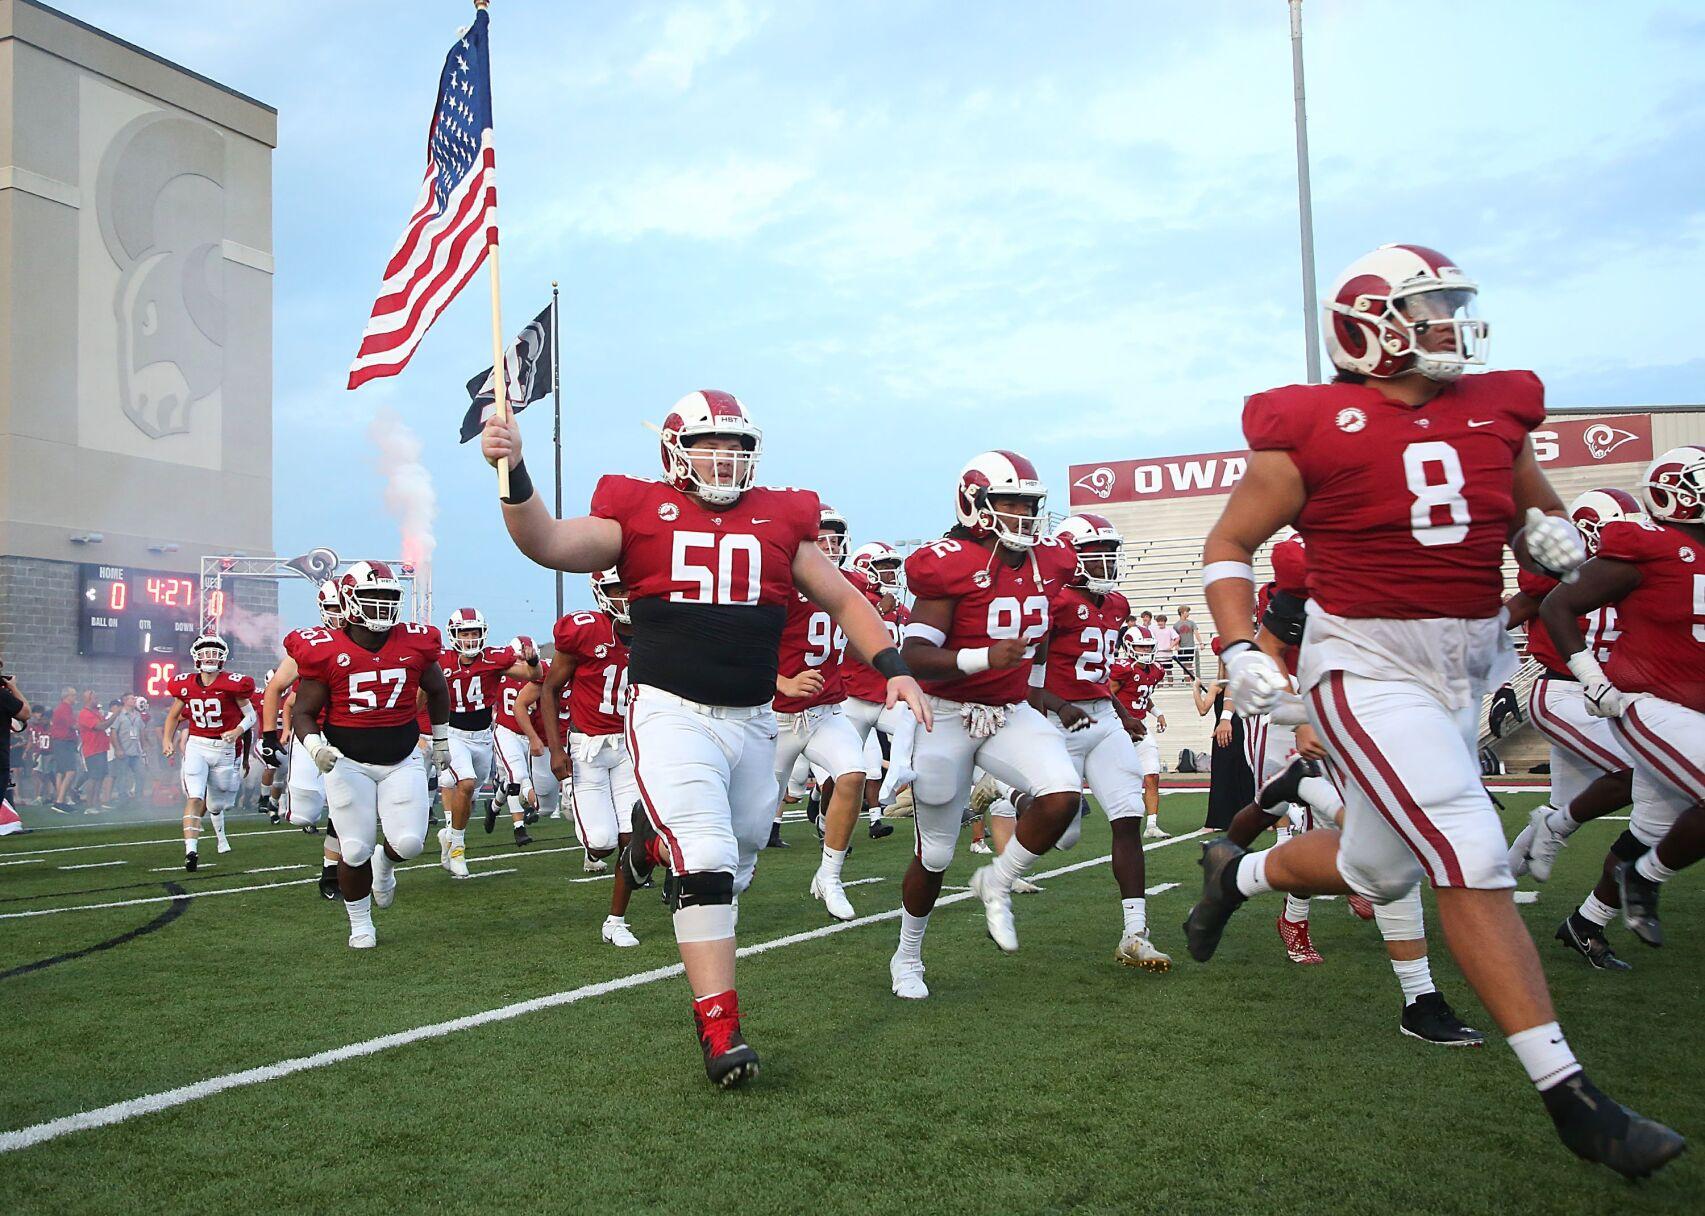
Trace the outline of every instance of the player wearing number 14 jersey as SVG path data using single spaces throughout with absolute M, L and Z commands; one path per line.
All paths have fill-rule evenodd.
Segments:
M 681 398 L 660 427 L 664 481 L 607 475 L 597 483 L 588 517 L 555 521 L 531 486 L 514 418 L 487 420 L 481 447 L 490 462 L 509 461 L 512 488 L 503 508 L 506 525 L 521 551 L 545 567 L 587 573 L 615 566 L 628 595 L 634 635 L 628 670 L 633 692 L 625 727 L 643 811 L 621 859 L 635 885 L 644 885 L 657 865 L 667 866 L 666 888 L 707 1074 L 719 1087 L 739 1085 L 757 1074 L 757 1055 L 744 1039 L 735 989 L 735 896 L 749 884 L 775 808 L 775 688 L 777 649 L 788 601 L 796 586 L 831 615 L 854 649 L 888 677 L 888 700 L 904 697 L 923 712 L 922 697 L 872 606 L 818 550 L 819 503 L 811 491 L 755 486 L 761 433 L 736 397 L 708 389 Z
M 1481 782 L 1477 756 L 1478 706 L 1515 669 L 1514 653 L 1501 619 L 1502 557 L 1507 543 L 1524 567 L 1561 579 L 1586 560 L 1584 544 L 1538 464 L 1528 435 L 1544 418 L 1543 390 L 1531 372 L 1461 373 L 1484 362 L 1485 325 L 1472 313 L 1477 288 L 1449 259 L 1426 247 L 1393 244 L 1360 258 L 1339 277 L 1324 306 L 1328 345 L 1339 374 L 1334 383 L 1280 388 L 1248 398 L 1243 420 L 1251 461 L 1205 544 L 1203 585 L 1223 646 L 1229 701 L 1245 716 L 1271 713 L 1289 692 L 1284 669 L 1254 644 L 1256 548 L 1289 523 L 1307 544 L 1310 603 L 1296 681 L 1345 799 L 1343 833 L 1314 831 L 1255 855 L 1222 837 L 1204 846 L 1202 894 L 1185 925 L 1191 956 L 1204 962 L 1213 955 L 1229 917 L 1246 898 L 1274 889 L 1300 895 L 1355 892 L 1380 905 L 1405 897 L 1423 876 L 1431 882 L 1456 960 L 1531 1077 L 1567 1148 L 1628 1175 L 1647 1175 L 1683 1150 L 1681 1136 L 1612 1102 L 1589 1082 L 1558 1027 L 1536 951 L 1516 908 L 1500 820 Z

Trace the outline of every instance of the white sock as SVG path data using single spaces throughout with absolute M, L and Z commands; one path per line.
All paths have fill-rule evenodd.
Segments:
M 1399 981 L 1406 1005 L 1412 1003 L 1420 996 L 1436 990 L 1430 971 L 1429 961 L 1426 955 L 1414 960 L 1391 960 L 1391 966 Z
M 847 851 L 833 849 L 825 845 L 822 851 L 822 856 L 819 871 L 838 880 L 841 875 Z
M 1300 781 L 1298 787 L 1299 797 L 1313 808 L 1325 816 L 1328 821 L 1332 820 L 1342 807 L 1342 802 L 1335 787 L 1325 777 L 1307 777 Z
M 372 861 L 375 884 L 382 886 L 389 886 L 393 880 L 395 863 L 382 846 L 373 853 Z
M 1286 893 L 1285 917 L 1294 923 L 1307 923 L 1309 919 L 1309 899 Z
M 1654 883 L 1663 884 L 1677 872 L 1665 866 L 1657 859 L 1655 847 L 1642 854 L 1635 864 L 1636 873 Z
M 372 917 L 371 896 L 353 901 L 346 901 L 345 905 L 350 923 L 352 935 L 363 933 L 374 933 L 374 927 Z
M 1290 840 L 1293 834 L 1291 827 L 1286 823 L 1282 822 L 1275 827 L 1276 844 L 1282 845 Z
M 1125 934 L 1146 934 L 1146 899 L 1142 897 L 1121 899 Z
M 198 838 L 193 837 L 186 838 L 184 842 L 186 854 L 196 854 L 198 851 Z
M 1270 850 L 1247 855 L 1239 860 L 1236 878 L 1236 884 L 1239 891 L 1247 897 L 1267 893 L 1273 890 L 1266 877 L 1266 864 Z
M 880 805 L 874 805 L 868 809 L 868 821 L 873 824 L 879 822 L 882 817 L 882 809 Z
M 1608 906 L 1595 895 L 1590 893 L 1577 910 L 1584 919 L 1602 928 L 1609 925 L 1619 910 Z
M 1566 838 L 1581 826 L 1572 816 L 1567 808 L 1551 808 L 1546 816 L 1546 823 L 1550 830 L 1561 838 Z
M 899 953 L 905 957 L 920 960 L 922 944 L 929 920 L 929 914 L 915 916 L 902 908 Z
M 222 812 L 210 812 L 208 817 L 214 829 L 217 839 L 223 842 L 226 838 Z
M 465 842 L 465 829 L 461 829 L 450 827 L 448 834 L 450 843 L 452 847 L 463 846 Z
M 1015 836 L 993 863 L 993 868 L 997 876 L 1009 886 L 1018 878 L 1023 877 L 1038 859 L 1038 855 L 1033 853 L 1019 843 Z
M 1508 1043 L 1517 1055 L 1535 1086 L 1542 1091 L 1549 1089 L 1582 1070 L 1555 1021 L 1519 1032 L 1508 1037 Z

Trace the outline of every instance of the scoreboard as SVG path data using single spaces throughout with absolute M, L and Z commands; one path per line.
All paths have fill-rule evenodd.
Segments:
M 153 656 L 186 655 L 200 627 L 199 587 L 197 578 L 182 573 L 142 570 L 128 567 L 83 563 L 80 567 L 78 603 L 78 654 L 88 656 Z

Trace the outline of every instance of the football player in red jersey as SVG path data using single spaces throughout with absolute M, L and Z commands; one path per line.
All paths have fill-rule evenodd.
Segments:
M 191 657 L 195 672 L 174 678 L 169 687 L 175 700 L 164 722 L 162 752 L 168 759 L 174 755 L 176 731 L 181 718 L 188 731 L 180 775 L 186 798 L 183 819 L 186 871 L 197 869 L 198 847 L 202 816 L 206 813 L 214 828 L 219 854 L 230 851 L 222 815 L 234 802 L 242 780 L 237 757 L 237 742 L 256 720 L 249 699 L 256 689 L 253 678 L 223 671 L 230 650 L 221 638 L 206 633 L 192 642 Z
M 866 778 L 864 800 L 868 812 L 871 838 L 881 838 L 893 834 L 893 825 L 883 822 L 883 787 L 887 785 L 890 801 L 913 777 L 906 769 L 894 772 L 894 780 L 886 780 L 894 721 L 885 710 L 885 678 L 853 654 L 843 652 L 842 676 L 848 695 L 844 712 L 863 738 Z M 858 546 L 848 563 L 854 571 L 864 576 L 876 595 L 876 607 L 896 647 L 900 645 L 910 614 L 903 597 L 903 557 L 887 542 L 875 541 Z
M 543 718 L 553 774 L 568 784 L 576 836 L 584 848 L 587 871 L 602 872 L 608 867 L 604 859 L 629 843 L 639 794 L 625 735 L 625 714 L 629 697 L 628 664 L 632 634 L 627 593 L 616 570 L 609 569 L 590 576 L 597 612 L 567 613 L 553 628 L 553 660 L 541 688 Z M 599 932 L 603 941 L 622 949 L 640 944 L 625 919 L 632 891 L 624 867 L 617 865 L 609 912 Z M 573 724 L 565 746 L 563 732 L 565 720 Z
M 1030 461 L 1014 452 L 990 451 L 973 458 L 960 473 L 955 496 L 957 523 L 942 539 L 914 551 L 906 561 L 906 580 L 915 597 L 903 652 L 922 680 L 937 719 L 933 732 L 917 738 L 909 766 L 917 774 L 913 786 L 917 851 L 904 880 L 900 944 L 890 963 L 892 990 L 904 999 L 925 999 L 921 942 L 953 854 L 976 766 L 1034 798 L 1011 841 L 993 863 L 973 872 L 971 889 L 983 902 L 989 936 L 1008 954 L 1019 947 L 1011 911 L 1012 885 L 1070 828 L 1079 810 L 1081 782 L 1061 734 L 1029 703 L 1030 690 L 1044 685 L 1051 600 L 1073 576 L 1078 562 L 1069 545 L 1040 533 L 1045 489 Z
M 1633 810 L 1628 832 L 1611 847 L 1609 858 L 1626 926 L 1649 946 L 1663 944 L 1657 899 L 1663 882 L 1705 853 L 1705 448 L 1683 446 L 1658 455 L 1646 473 L 1644 487 L 1650 518 L 1609 522 L 1599 530 L 1597 555 L 1580 571 L 1579 581 L 1552 589 L 1540 608 L 1541 619 L 1570 671 L 1580 682 L 1582 697 L 1593 716 L 1608 719 L 1633 762 Z M 1601 665 L 1580 620 L 1614 603 L 1621 632 L 1606 664 Z M 1598 902 L 1615 906 L 1601 882 Z
M 1154 662 L 1155 644 L 1153 637 L 1139 627 L 1126 630 L 1118 654 L 1109 676 L 1111 694 L 1129 716 L 1143 726 L 1143 733 L 1136 741 L 1135 753 L 1142 782 L 1147 825 L 1144 834 L 1146 839 L 1162 839 L 1168 835 L 1158 823 L 1160 754 L 1157 735 L 1166 729 L 1165 717 L 1154 704 L 1154 692 L 1165 677 L 1165 670 Z M 1147 720 L 1152 711 L 1155 719 L 1152 729 Z
M 645 815 L 635 816 L 633 840 L 621 855 L 635 885 L 644 885 L 654 865 L 668 863 L 666 886 L 708 1076 L 721 1087 L 737 1085 L 757 1074 L 757 1056 L 743 1038 L 735 990 L 735 896 L 749 884 L 775 808 L 773 699 L 779 637 L 795 585 L 830 613 L 855 650 L 888 678 L 888 702 L 905 699 L 928 725 L 923 698 L 873 607 L 817 549 L 819 503 L 810 491 L 755 486 L 761 432 L 732 394 L 705 389 L 677 402 L 660 430 L 665 481 L 606 475 L 596 486 L 589 516 L 556 521 L 534 491 L 521 457 L 521 436 L 513 417 L 488 419 L 481 443 L 487 461 L 511 463 L 511 494 L 502 507 L 506 525 L 520 550 L 546 568 L 589 573 L 615 565 L 628 592 L 633 629 L 627 735 Z
M 450 768 L 439 776 L 448 824 L 438 832 L 441 865 L 456 878 L 468 878 L 465 856 L 465 832 L 472 809 L 475 789 L 492 775 L 493 759 L 493 714 L 499 677 L 536 678 L 539 674 L 538 655 L 519 655 L 511 649 L 487 647 L 488 629 L 483 615 L 476 608 L 466 607 L 453 611 L 447 622 L 449 646 L 438 656 L 450 697 Z
M 1079 787 L 1086 785 L 1109 819 L 1112 835 L 1112 870 L 1121 895 L 1123 931 L 1113 958 L 1119 963 L 1151 972 L 1167 972 L 1172 960 L 1149 941 L 1143 847 L 1143 776 L 1133 740 L 1146 731 L 1111 694 L 1111 675 L 1129 606 L 1125 596 L 1116 589 L 1123 538 L 1109 520 L 1097 514 L 1079 513 L 1066 517 L 1054 534 L 1075 553 L 1075 572 L 1052 594 L 1044 685 L 1031 690 L 1030 702 L 1060 730 L 1077 771 Z M 1081 832 L 1081 816 L 1072 820 L 1056 847 L 1071 848 Z
M 509 650 L 533 658 L 534 672 L 520 677 L 505 673 L 499 680 L 492 730 L 499 780 L 485 818 L 485 831 L 493 831 L 498 814 L 507 807 L 512 819 L 515 843 L 522 848 L 533 842 L 526 828 L 529 817 L 536 819 L 540 796 L 534 769 L 541 770 L 554 796 L 555 780 L 548 767 L 544 719 L 538 695 L 543 676 L 537 669 L 537 650 L 531 638 L 521 634 L 510 642 Z M 528 688 L 534 690 L 524 704 L 521 699 Z
M 1310 606 L 1297 679 L 1347 801 L 1343 833 L 1311 832 L 1256 855 L 1223 838 L 1204 846 L 1204 889 L 1185 926 L 1193 958 L 1211 958 L 1230 914 L 1249 896 L 1273 889 L 1304 895 L 1356 892 L 1376 903 L 1392 902 L 1429 877 L 1456 961 L 1524 1064 L 1566 1147 L 1628 1175 L 1647 1175 L 1686 1145 L 1676 1133 L 1611 1101 L 1588 1081 L 1560 1031 L 1531 937 L 1516 910 L 1501 823 L 1482 784 L 1476 755 L 1478 704 L 1515 670 L 1515 656 L 1501 619 L 1502 553 L 1507 543 L 1526 567 L 1562 578 L 1585 560 L 1584 544 L 1538 465 L 1528 435 L 1544 418 L 1543 388 L 1530 372 L 1460 373 L 1482 362 L 1486 326 L 1471 314 L 1476 286 L 1440 253 L 1420 246 L 1395 245 L 1359 258 L 1336 282 L 1323 309 L 1337 381 L 1257 393 L 1244 406 L 1251 461 L 1204 546 L 1204 586 L 1221 639 L 1230 701 L 1244 716 L 1270 712 L 1288 691 L 1282 667 L 1254 645 L 1253 551 L 1288 523 L 1308 544 Z
M 292 730 L 325 780 L 327 799 L 340 844 L 339 882 L 350 923 L 349 947 L 370 948 L 378 943 L 371 909 L 389 907 L 395 897 L 395 864 L 417 857 L 424 845 L 429 809 L 426 768 L 418 747 L 417 694 L 425 690 L 432 726 L 432 752 L 441 771 L 448 766 L 448 693 L 438 659 L 443 639 L 434 626 L 400 622 L 402 586 L 385 563 L 361 560 L 337 578 L 345 624 L 340 630 L 310 630 L 297 657 L 300 680 L 292 708 Z

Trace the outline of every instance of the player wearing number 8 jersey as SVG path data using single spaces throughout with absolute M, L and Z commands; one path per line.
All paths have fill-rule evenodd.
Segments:
M 183 820 L 186 871 L 195 871 L 198 863 L 198 840 L 204 813 L 213 824 L 220 854 L 230 850 L 222 815 L 234 803 L 242 778 L 238 765 L 237 740 L 256 722 L 256 715 L 248 700 L 255 692 L 254 678 L 223 671 L 229 649 L 223 639 L 205 634 L 192 643 L 191 654 L 196 672 L 174 679 L 168 688 L 175 700 L 163 726 L 163 753 L 171 758 L 180 720 L 189 733 L 181 768 L 181 778 L 186 798 Z
M 1534 946 L 1516 910 L 1500 821 L 1481 783 L 1476 753 L 1479 700 L 1514 671 L 1513 650 L 1500 617 L 1504 544 L 1529 568 L 1561 578 L 1585 560 L 1584 544 L 1538 465 L 1527 435 L 1544 417 L 1542 386 L 1527 371 L 1461 376 L 1484 359 L 1485 324 L 1473 316 L 1475 284 L 1431 248 L 1396 245 L 1366 254 L 1341 275 L 1324 304 L 1328 344 L 1340 374 L 1333 384 L 1282 388 L 1250 397 L 1243 414 L 1251 461 L 1204 546 L 1204 587 L 1223 646 L 1230 702 L 1245 716 L 1271 712 L 1288 692 L 1284 671 L 1254 644 L 1253 552 L 1286 524 L 1293 524 L 1308 546 L 1310 600 L 1297 679 L 1308 713 L 1346 797 L 1343 833 L 1309 832 L 1265 853 L 1251 854 L 1225 838 L 1204 846 L 1204 889 L 1185 926 L 1193 958 L 1211 958 L 1230 915 L 1245 898 L 1273 889 L 1301 895 L 1356 892 L 1379 904 L 1403 898 L 1423 875 L 1431 881 L 1456 960 L 1533 1080 L 1567 1147 L 1630 1176 L 1651 1173 L 1683 1149 L 1677 1134 L 1610 1101 L 1587 1081 L 1558 1027 Z
M 638 886 L 658 863 L 668 867 L 666 886 L 707 1074 L 720 1087 L 736 1086 L 757 1074 L 757 1055 L 744 1040 L 735 990 L 735 896 L 749 883 L 775 807 L 773 700 L 779 637 L 795 585 L 830 614 L 855 650 L 887 675 L 889 701 L 904 697 L 922 711 L 922 697 L 870 604 L 816 548 L 820 504 L 810 491 L 755 486 L 761 434 L 736 397 L 706 389 L 679 400 L 660 427 L 664 482 L 609 475 L 598 482 L 588 517 L 555 521 L 536 494 L 521 458 L 521 437 L 514 417 L 487 420 L 481 447 L 489 462 L 510 461 L 512 486 L 502 512 L 511 536 L 526 555 L 548 568 L 589 573 L 615 566 L 628 595 L 634 635 L 628 671 L 633 691 L 625 728 L 643 808 L 622 861 Z

